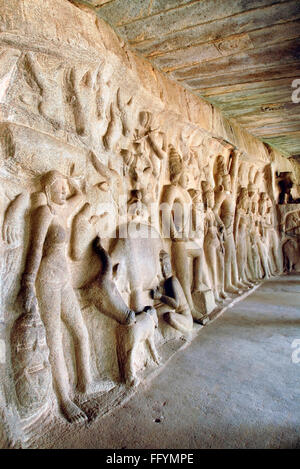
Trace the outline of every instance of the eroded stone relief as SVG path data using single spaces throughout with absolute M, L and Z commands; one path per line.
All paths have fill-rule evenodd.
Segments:
M 64 419 L 73 424 L 88 421 L 96 411 L 88 406 L 97 395 L 117 386 L 136 386 L 141 378 L 146 364 L 160 365 L 159 347 L 171 339 L 189 336 L 196 324 L 206 325 L 214 311 L 261 280 L 297 267 L 299 260 L 299 205 L 291 201 L 289 181 L 282 176 L 279 182 L 279 198 L 275 200 L 265 169 L 276 175 L 268 159 L 254 159 L 236 145 L 189 121 L 186 116 L 171 111 L 162 100 L 141 86 L 136 72 L 128 71 L 118 58 L 105 51 L 96 58 L 91 49 L 89 55 L 74 49 L 68 58 L 51 47 L 45 52 L 1 45 L 2 58 L 7 66 L 0 102 L 2 107 L 0 176 L 1 182 L 1 268 L 0 272 L 1 374 L 0 405 L 19 429 L 18 440 L 27 432 L 42 431 L 46 416 Z M 287 205 L 294 205 L 293 214 L 277 209 Z

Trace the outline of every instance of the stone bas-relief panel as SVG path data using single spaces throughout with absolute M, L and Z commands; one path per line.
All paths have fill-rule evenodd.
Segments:
M 176 113 L 164 100 L 167 90 L 151 94 L 141 79 L 142 71 L 129 66 L 121 46 L 113 39 L 113 55 L 109 48 L 109 34 L 107 29 L 105 47 L 101 42 L 97 56 L 89 43 L 87 54 L 70 43 L 70 55 L 63 40 L 58 49 L 36 37 L 30 48 L 14 38 L 14 47 L 9 48 L 0 32 L 0 58 L 7 71 L 1 75 L 0 170 L 0 251 L 0 400 L 3 440 L 6 445 L 28 447 L 53 423 L 61 425 L 85 425 L 112 404 L 113 400 L 120 402 L 143 378 L 149 369 L 155 370 L 163 363 L 164 347 L 183 339 L 187 340 L 213 317 L 213 313 L 264 279 L 299 267 L 299 205 L 291 197 L 291 184 L 282 173 L 277 181 L 278 170 L 271 158 L 249 155 L 244 148 L 189 120 L 187 109 Z M 76 16 L 76 8 L 69 4 L 72 14 Z

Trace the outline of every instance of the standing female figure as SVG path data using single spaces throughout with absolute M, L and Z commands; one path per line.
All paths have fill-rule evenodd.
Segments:
M 64 357 L 61 319 L 65 323 L 73 338 L 76 358 L 77 378 L 78 388 L 83 392 L 88 392 L 92 382 L 90 367 L 90 356 L 88 334 L 75 293 L 72 287 L 67 257 L 68 241 L 67 221 L 82 201 L 82 194 L 76 186 L 59 172 L 53 170 L 44 175 L 41 182 L 47 203 L 38 207 L 33 213 L 32 222 L 31 244 L 28 252 L 26 266 L 22 281 L 26 311 L 29 312 L 34 304 L 38 302 L 43 322 L 45 326 L 47 341 L 50 353 L 49 358 L 52 370 L 54 384 L 62 412 L 70 422 L 83 420 L 87 418 L 84 412 L 71 400 L 68 373 Z M 66 197 L 70 187 L 74 194 L 67 199 Z

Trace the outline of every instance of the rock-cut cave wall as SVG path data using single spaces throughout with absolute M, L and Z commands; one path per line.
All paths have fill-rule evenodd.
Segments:
M 206 324 L 215 310 L 264 279 L 296 268 L 299 251 L 297 234 L 300 206 L 295 198 L 295 170 L 287 160 L 223 117 L 217 109 L 168 80 L 149 64 L 129 51 L 104 22 L 64 0 L 5 0 L 0 7 L 0 138 L 0 230 L 0 437 L 2 446 L 29 446 L 55 422 L 84 423 L 120 401 L 126 389 L 133 389 L 143 377 L 142 368 L 160 365 L 159 351 L 163 345 L 192 333 L 195 328 Z

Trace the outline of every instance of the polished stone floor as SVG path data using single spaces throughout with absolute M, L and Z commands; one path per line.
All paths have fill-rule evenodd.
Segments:
M 68 434 L 54 447 L 67 448 L 190 448 L 300 448 L 300 275 L 289 275 L 264 282 L 256 291 L 227 311 L 220 317 L 205 327 L 187 348 L 177 353 L 159 375 L 146 386 L 142 384 L 131 400 L 105 417 L 92 423 L 88 429 L 81 428 Z M 299 340 L 299 355 L 292 345 L 294 340 Z

